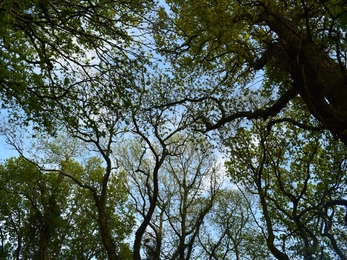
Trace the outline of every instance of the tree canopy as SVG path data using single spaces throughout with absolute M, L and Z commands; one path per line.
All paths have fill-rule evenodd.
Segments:
M 25 1 L 5 0 L 0 2 L 0 97 L 4 119 L 0 132 L 21 155 L 17 158 L 10 158 L 0 164 L 0 220 L 1 258 L 74 259 L 304 259 L 347 259 L 347 181 L 346 177 L 347 119 L 347 83 L 346 66 L 347 5 L 345 0 L 313 0 L 291 1 L 261 0 L 170 0 L 156 2 L 151 0 Z M 24 141 L 16 135 L 17 129 L 29 127 L 29 138 Z
M 58 123 L 62 120 L 71 124 L 78 122 L 76 105 L 85 105 L 84 110 L 90 109 L 89 113 L 93 112 L 106 102 L 108 107 L 116 106 L 118 100 L 108 101 L 95 100 L 96 96 L 89 93 L 101 93 L 105 98 L 105 92 L 113 92 L 113 96 L 125 96 L 124 92 L 138 64 L 145 60 L 145 55 L 141 49 L 139 37 L 145 20 L 142 16 L 146 13 L 150 14 L 151 1 L 45 1 L 6 1 L 1 2 L 0 7 L 1 19 L 1 37 L 0 41 L 1 49 L 0 77 L 2 106 L 9 107 L 14 117 L 19 117 L 23 114 L 18 112 L 18 105 L 28 121 L 36 122 L 48 129 L 53 127 L 52 122 Z
M 239 118 L 267 118 L 275 116 L 298 96 L 304 101 L 305 108 L 318 122 L 307 127 L 316 127 L 328 130 L 346 144 L 346 102 L 346 57 L 345 53 L 346 31 L 346 7 L 344 1 L 276 1 L 174 1 L 167 1 L 171 8 L 168 13 L 163 9 L 159 10 L 160 21 L 157 26 L 156 40 L 162 53 L 168 56 L 176 64 L 179 71 L 185 68 L 182 73 L 191 73 L 195 78 L 197 74 L 206 77 L 201 87 L 197 84 L 198 91 L 188 98 L 197 101 L 204 99 L 210 104 L 207 109 L 213 106 L 217 109 L 217 116 L 211 119 L 201 116 L 202 123 L 206 125 L 207 130 L 216 129 Z M 294 116 L 293 121 L 302 127 L 305 122 L 298 121 Z M 252 104 L 253 99 L 258 99 L 259 104 Z

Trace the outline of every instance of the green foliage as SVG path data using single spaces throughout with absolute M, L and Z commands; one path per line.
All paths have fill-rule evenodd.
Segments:
M 18 257 L 28 259 L 69 259 L 73 256 L 80 257 L 77 259 L 89 259 L 93 257 L 99 259 L 107 259 L 107 255 L 103 247 L 100 234 L 98 234 L 99 226 L 95 202 L 92 195 L 88 189 L 80 187 L 70 179 L 57 172 L 42 172 L 33 164 L 20 157 L 9 159 L 1 165 L 1 186 L 0 191 L 2 197 L 6 198 L 1 204 L 1 218 L 3 222 L 2 231 L 2 242 L 6 249 L 2 254 L 3 259 L 14 258 Z M 128 244 L 124 241 L 130 233 L 134 224 L 133 216 L 126 206 L 127 198 L 124 182 L 125 177 L 123 173 L 112 178 L 108 200 L 107 209 L 108 226 L 117 244 L 118 252 L 125 259 L 129 259 L 130 251 Z M 91 158 L 85 166 L 73 161 L 64 163 L 63 169 L 65 174 L 70 174 L 78 179 L 88 181 L 97 188 L 97 183 L 101 182 L 100 175 L 104 171 L 100 159 Z
M 88 87 L 93 88 L 93 93 L 101 94 L 106 89 L 113 92 L 115 85 L 120 98 L 124 95 L 117 85 L 126 83 L 130 86 L 129 79 L 137 66 L 146 59 L 139 46 L 139 41 L 131 32 L 143 23 L 142 16 L 149 11 L 153 3 L 149 1 L 134 1 L 130 4 L 126 1 L 56 1 L 52 2 L 43 0 L 33 1 L 14 1 L 10 0 L 0 4 L 0 32 L 2 36 L 0 40 L 1 51 L 0 66 L 0 82 L 2 106 L 7 108 L 15 118 L 22 116 L 30 122 L 35 122 L 51 130 L 55 123 L 76 124 L 76 106 L 83 96 L 83 88 Z M 132 67 L 127 67 L 130 62 Z
M 345 224 L 338 235 L 336 231 L 340 224 L 346 204 L 345 175 L 346 118 L 345 93 L 346 50 L 345 1 L 247 1 L 194 1 L 168 0 L 168 8 L 158 9 L 158 22 L 154 30 L 156 43 L 160 51 L 172 63 L 172 74 L 178 78 L 193 78 L 191 83 L 187 80 L 185 91 L 178 89 L 173 91 L 176 97 L 169 101 L 164 100 L 163 104 L 178 104 L 186 106 L 193 115 L 198 129 L 202 131 L 218 130 L 229 157 L 227 164 L 231 179 L 240 189 L 257 196 L 263 219 L 262 226 L 268 248 L 277 259 L 303 258 L 308 259 L 323 257 L 336 254 L 343 258 L 346 254 L 344 247 L 340 242 L 346 234 Z M 324 129 L 329 130 L 332 135 L 325 133 Z M 241 121 L 247 118 L 253 121 Z M 339 138 L 344 144 L 339 143 Z
M 346 60 L 344 52 L 346 48 L 346 29 L 342 25 L 345 14 L 344 2 L 339 0 L 323 2 L 315 1 L 288 1 L 284 4 L 280 1 L 204 1 L 192 1 L 170 0 L 167 8 L 158 10 L 158 22 L 154 28 L 155 40 L 160 51 L 171 62 L 173 75 L 179 78 L 193 77 L 192 84 L 186 83 L 185 96 L 181 98 L 181 90 L 174 90 L 177 104 L 189 104 L 190 110 L 194 109 L 196 120 L 208 129 L 219 128 L 231 121 L 235 122 L 240 118 L 266 118 L 276 115 L 296 96 L 300 95 L 306 104 L 302 109 L 307 110 L 335 135 L 343 139 L 339 134 L 345 130 L 345 111 L 344 102 L 345 98 L 344 87 Z M 321 88 L 316 89 L 317 83 Z M 268 108 L 260 112 L 264 107 Z
M 4 221 L 2 242 L 7 248 L 7 252 L 3 254 L 9 258 L 12 257 L 35 258 L 44 259 L 49 256 L 56 257 L 60 250 L 62 240 L 64 240 L 64 234 L 68 226 L 68 220 L 62 216 L 64 211 L 67 206 L 67 197 L 64 196 L 68 191 L 68 185 L 59 185 L 62 181 L 62 176 L 54 173 L 43 174 L 36 166 L 19 157 L 18 159 L 11 158 L 1 165 L 1 171 L 0 175 L 1 179 L 1 196 L 6 199 L 1 202 L 1 219 Z
M 223 172 L 217 164 L 212 145 L 200 135 L 193 136 L 181 134 L 171 136 L 167 150 L 169 154 L 159 171 L 158 178 L 159 194 L 156 208 L 142 241 L 142 248 L 146 257 L 152 259 L 206 259 L 211 257 L 229 259 L 239 256 L 248 256 L 254 259 L 264 259 L 269 255 L 266 251 L 264 239 L 254 223 L 250 202 L 224 182 Z M 137 213 L 139 219 L 143 219 L 148 210 L 150 201 L 153 197 L 153 174 L 155 167 L 155 156 L 144 147 L 142 143 L 130 140 L 126 143 L 125 147 L 119 147 L 119 154 L 122 159 L 119 164 L 128 174 L 132 205 Z M 160 150 L 160 144 L 152 143 L 155 150 Z
M 345 147 L 332 138 L 329 134 L 320 132 L 309 132 L 288 124 L 272 126 L 270 131 L 269 125 L 259 122 L 254 122 L 254 126 L 248 129 L 244 128 L 239 130 L 236 135 L 229 139 L 230 159 L 226 164 L 232 180 L 249 192 L 258 196 L 264 221 L 268 221 L 267 226 L 277 237 L 275 241 L 278 247 L 282 246 L 286 249 L 286 253 L 292 257 L 321 257 L 324 251 L 332 254 L 336 250 L 332 246 L 332 240 L 328 242 L 326 238 L 330 231 L 336 241 L 346 235 L 347 230 L 341 224 L 341 218 L 344 214 L 343 202 L 346 195 L 345 185 L 347 180 L 344 173 L 346 169 L 345 154 Z M 332 201 L 339 201 L 343 204 L 330 204 Z M 339 243 L 338 247 L 345 253 L 344 247 Z M 336 232 L 335 228 L 339 229 L 339 236 Z
M 347 137 L 346 47 L 347 23 L 346 1 L 336 0 L 329 1 L 207 0 L 167 0 L 166 5 L 158 8 L 152 0 L 124 1 L 7 0 L 0 2 L 0 94 L 2 108 L 7 109 L 11 121 L 32 124 L 43 132 L 56 133 L 62 129 L 86 145 L 76 150 L 70 139 L 40 144 L 32 159 L 41 162 L 40 166 L 56 166 L 54 170 L 44 170 L 20 157 L 9 159 L 0 166 L 0 196 L 7 199 L 0 203 L 1 258 L 46 259 L 124 259 L 139 258 L 142 250 L 148 257 L 178 259 L 271 258 L 270 253 L 279 259 L 316 258 L 333 259 L 335 254 L 342 258 L 346 255 L 346 155 Z M 226 150 L 228 174 L 235 186 L 221 187 L 223 174 L 218 171 L 212 155 L 218 141 L 209 144 L 202 133 L 218 129 L 221 143 Z M 133 232 L 135 237 L 133 253 L 127 243 Z M 164 56 L 170 65 L 160 63 Z M 136 222 L 139 229 L 132 232 Z

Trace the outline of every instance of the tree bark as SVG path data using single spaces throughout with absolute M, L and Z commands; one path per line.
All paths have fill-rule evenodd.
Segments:
M 161 158 L 160 158 L 156 154 L 156 158 L 157 156 L 155 168 L 153 170 L 153 193 L 151 197 L 150 195 L 150 206 L 146 215 L 140 226 L 137 230 L 135 234 L 135 237 L 133 249 L 133 254 L 134 260 L 141 260 L 141 253 L 140 255 L 141 244 L 142 238 L 144 234 L 146 229 L 150 223 L 151 219 L 156 207 L 158 199 L 159 191 L 158 176 L 159 170 L 165 159 L 168 154 L 167 153 L 165 145 L 163 148 L 163 153 L 161 154 Z
M 331 133 L 342 141 L 347 147 L 347 81 L 346 72 L 338 62 L 332 58 L 320 47 L 316 43 L 312 41 L 308 35 L 297 27 L 294 22 L 287 20 L 274 12 L 270 14 L 268 12 L 263 16 L 264 20 L 269 26 L 278 36 L 278 44 L 275 51 L 270 52 L 272 56 L 268 58 L 276 62 L 279 67 L 290 74 L 293 80 L 293 86 L 305 102 L 311 114 L 323 124 Z
M 106 250 L 108 257 L 109 260 L 119 260 L 119 258 L 117 254 L 116 253 L 116 249 L 114 244 L 112 240 L 112 237 L 107 226 L 107 219 L 105 209 L 103 204 L 105 204 L 99 202 L 97 206 L 98 210 L 98 217 L 100 229 L 100 232 L 103 244 Z

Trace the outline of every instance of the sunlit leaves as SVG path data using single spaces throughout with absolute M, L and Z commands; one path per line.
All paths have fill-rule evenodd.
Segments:
M 219 1 L 215 3 L 187 1 L 168 1 L 171 11 L 167 15 L 164 10 L 160 8 L 159 15 L 160 22 L 157 26 L 164 26 L 155 37 L 157 38 L 159 47 L 164 54 L 173 53 L 174 67 L 177 60 L 177 66 L 193 71 L 201 68 L 214 77 L 220 76 L 223 77 L 226 73 L 232 78 L 228 78 L 228 82 L 241 83 L 246 82 L 250 73 L 243 69 L 243 64 L 252 55 L 250 37 L 251 29 L 244 20 L 244 16 L 247 16 L 247 11 L 241 8 L 238 3 L 227 1 Z M 172 45 L 173 41 L 177 45 Z
M 50 130 L 54 122 L 62 122 L 76 124 L 76 119 L 66 116 L 76 104 L 72 104 L 79 98 L 79 93 L 86 85 L 98 83 L 102 85 L 105 80 L 111 80 L 104 73 L 111 69 L 119 80 L 128 79 L 138 65 L 146 60 L 140 46 L 141 41 L 128 33 L 132 29 L 139 29 L 144 21 L 142 15 L 149 12 L 152 5 L 152 1 L 138 1 L 130 3 L 123 1 L 57 1 L 53 2 L 47 1 L 7 1 L 1 4 L 1 43 L 0 81 L 2 92 L 2 104 L 17 116 L 22 115 L 16 112 L 19 108 L 23 110 L 29 120 L 43 124 Z M 129 62 L 136 59 L 132 67 L 128 67 Z M 51 114 L 55 114 L 54 119 Z
M 62 162 L 61 167 L 62 174 L 58 172 L 41 172 L 37 166 L 21 158 L 10 158 L 0 166 L 0 195 L 5 198 L 0 205 L 0 213 L 2 238 L 2 245 L 6 246 L 6 251 L 1 253 L 3 258 L 16 258 L 17 255 L 24 258 L 36 258 L 41 259 L 48 258 L 65 259 L 71 256 L 96 257 L 100 259 L 108 259 L 102 244 L 97 215 L 97 210 L 94 199 L 90 190 L 79 186 L 73 179 L 98 189 L 101 185 L 104 169 L 99 158 L 90 158 L 84 166 L 73 160 Z M 125 240 L 134 225 L 133 216 L 126 206 L 127 198 L 124 182 L 126 177 L 121 173 L 111 178 L 107 207 L 109 226 L 117 243 L 118 253 L 126 259 L 130 258 L 130 249 Z

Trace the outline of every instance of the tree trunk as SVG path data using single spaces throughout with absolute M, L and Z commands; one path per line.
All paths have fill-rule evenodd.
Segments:
M 119 258 L 116 253 L 116 249 L 112 240 L 112 237 L 107 227 L 107 222 L 105 210 L 102 204 L 102 203 L 99 202 L 98 206 L 97 204 L 98 210 L 98 215 L 100 230 L 100 232 L 103 244 L 107 252 L 108 258 L 110 260 L 118 260 Z
M 153 171 L 153 194 L 151 197 L 150 202 L 150 206 L 147 213 L 145 217 L 135 234 L 135 239 L 133 249 L 133 254 L 134 260 L 141 260 L 140 250 L 141 248 L 141 241 L 146 229 L 148 226 L 150 222 L 156 206 L 158 199 L 159 188 L 158 185 L 158 172 L 160 167 L 163 162 L 166 155 L 166 153 L 158 162 L 157 160 L 156 166 Z
M 329 131 L 343 142 L 347 147 L 347 79 L 345 69 L 335 60 L 328 56 L 328 54 L 315 43 L 310 38 L 306 33 L 302 31 L 292 22 L 278 15 L 275 12 L 270 15 L 268 13 L 262 18 L 278 36 L 278 43 L 275 50 L 271 52 L 272 58 L 280 68 L 289 73 L 293 80 L 293 86 L 303 99 L 312 115 L 322 123 Z

